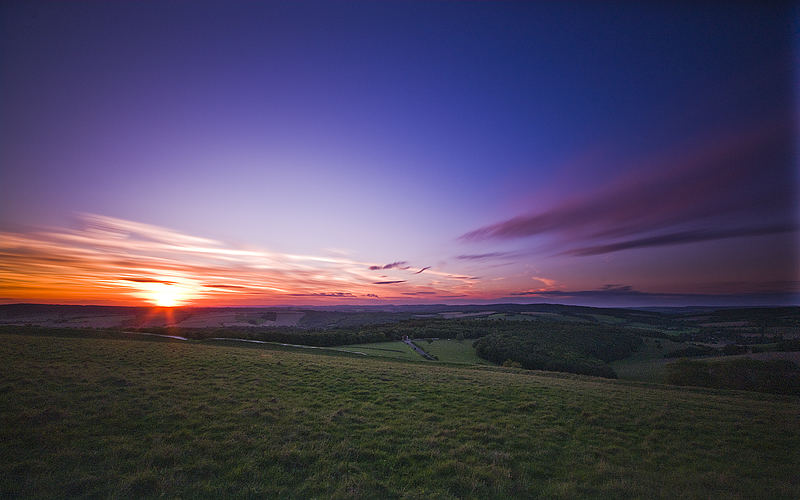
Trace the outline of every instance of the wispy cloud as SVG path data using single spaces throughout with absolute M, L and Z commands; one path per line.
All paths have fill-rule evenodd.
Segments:
M 539 301 L 563 303 L 577 303 L 611 307 L 628 306 L 673 306 L 677 304 L 688 304 L 714 306 L 721 305 L 759 306 L 768 305 L 795 305 L 800 297 L 800 290 L 796 283 L 790 286 L 782 286 L 775 289 L 758 292 L 716 294 L 684 293 L 662 293 L 642 292 L 629 285 L 619 284 L 611 284 L 592 290 L 533 290 L 517 292 L 508 295 L 513 300 L 524 298 L 530 301 Z
M 554 236 L 556 245 L 569 247 L 562 254 L 578 256 L 595 255 L 629 249 L 700 242 L 725 238 L 751 237 L 797 230 L 795 222 L 796 195 L 788 148 L 787 131 L 784 124 L 757 124 L 752 129 L 711 139 L 694 148 L 684 148 L 684 152 L 671 154 L 638 168 L 632 168 L 628 176 L 591 192 L 565 199 L 545 211 L 522 215 L 468 232 L 460 238 L 468 242 L 511 240 L 539 235 Z M 463 256 L 458 259 L 483 260 L 505 257 L 503 251 Z M 580 245 L 591 240 L 606 241 L 602 244 Z
M 711 230 L 699 230 L 685 231 L 629 240 L 616 243 L 577 248 L 562 252 L 567 255 L 582 256 L 599 255 L 627 249 L 673 245 L 740 237 L 768 235 L 796 231 L 798 225 L 789 223 L 787 224 L 770 225 L 759 227 L 740 228 L 719 231 Z
M 480 261 L 508 258 L 518 257 L 520 253 L 516 252 L 488 252 L 490 253 L 472 254 L 466 254 L 460 255 L 456 257 L 457 260 Z
M 381 266 L 375 265 L 369 267 L 370 270 L 382 270 L 395 269 L 406 270 L 410 268 L 405 261 L 400 262 L 395 262 Z
M 348 292 L 319 292 L 321 293 L 301 294 L 290 294 L 291 296 L 298 297 L 324 297 L 347 298 L 354 298 L 357 296 Z
M 404 260 L 378 266 L 338 256 L 297 255 L 272 252 L 263 249 L 235 247 L 220 241 L 185 234 L 157 226 L 92 214 L 79 214 L 73 228 L 54 228 L 0 233 L 0 301 L 9 302 L 27 301 L 50 302 L 136 303 L 142 301 L 156 302 L 158 296 L 168 294 L 176 303 L 255 304 L 292 303 L 299 297 L 322 300 L 386 298 L 386 290 L 391 288 L 392 296 L 429 287 L 449 293 L 463 293 L 468 290 L 462 277 L 426 268 L 415 272 Z M 372 267 L 377 267 L 389 274 L 376 281 Z
M 177 282 L 172 281 L 168 281 L 149 278 L 127 278 L 123 277 L 122 280 L 130 281 L 138 283 L 158 283 L 168 285 L 172 285 Z

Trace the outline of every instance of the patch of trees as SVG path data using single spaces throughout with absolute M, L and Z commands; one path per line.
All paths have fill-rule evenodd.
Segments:
M 321 347 L 330 347 L 341 345 L 380 342 L 384 342 L 390 340 L 383 331 L 375 329 L 367 330 L 354 328 L 330 329 L 309 329 L 293 327 L 267 327 L 263 328 L 253 327 L 197 328 L 164 327 L 151 327 L 147 328 L 132 329 L 138 332 L 180 336 L 192 340 L 201 340 L 215 338 L 232 338 L 289 344 L 294 344 Z
M 463 339 L 475 339 L 488 334 L 497 322 L 469 319 L 429 319 L 412 319 L 388 325 L 370 325 L 369 328 L 383 329 L 397 336 L 397 340 L 407 335 L 410 339 L 440 338 L 455 339 L 461 335 Z
M 518 323 L 504 322 L 488 323 L 492 331 L 478 339 L 474 344 L 478 356 L 498 364 L 518 363 L 523 368 L 540 370 L 557 371 L 611 378 L 617 378 L 616 374 L 607 363 L 615 360 L 627 358 L 638 349 L 642 342 L 641 338 L 632 331 L 624 328 L 594 324 L 522 322 Z
M 666 365 L 666 383 L 683 386 L 693 386 L 718 389 L 729 389 L 762 392 L 789 395 L 800 395 L 800 369 L 797 364 L 787 360 L 765 360 L 741 359 L 718 361 L 710 361 L 682 359 Z
M 330 328 L 284 327 L 232 327 L 210 328 L 155 327 L 133 328 L 132 331 L 181 336 L 193 340 L 200 340 L 212 338 L 238 338 L 261 341 L 324 347 L 343 345 L 379 342 L 397 341 L 406 336 L 412 339 L 439 338 L 455 338 L 474 339 L 486 334 L 496 322 L 449 319 L 411 319 L 409 320 L 379 324 L 362 324 L 350 326 Z

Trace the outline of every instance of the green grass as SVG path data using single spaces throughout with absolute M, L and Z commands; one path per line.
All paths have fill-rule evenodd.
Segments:
M 621 379 L 649 382 L 663 383 L 666 375 L 666 364 L 675 360 L 663 358 L 665 354 L 677 348 L 686 347 L 681 343 L 677 343 L 666 339 L 656 338 L 645 338 L 639 350 L 630 357 L 622 360 L 615 361 L 609 364 Z
M 358 344 L 339 346 L 335 349 L 363 353 L 372 356 L 394 358 L 413 361 L 420 361 L 424 359 L 409 346 L 403 342 L 398 341 L 396 342 L 387 342 Z
M 466 339 L 460 342 L 452 339 L 437 339 L 430 343 L 423 339 L 415 341 L 420 347 L 431 355 L 437 357 L 440 362 L 461 363 L 485 365 L 492 365 L 494 364 L 477 356 L 475 348 L 472 347 L 474 339 Z
M 792 499 L 800 497 L 800 427 L 800 398 L 740 392 L 684 388 L 490 367 L 457 367 L 427 362 L 406 362 L 372 357 L 282 350 L 266 345 L 212 345 L 194 342 L 67 338 L 5 334 L 0 339 L 0 498 L 316 498 L 479 499 L 490 498 L 551 499 Z

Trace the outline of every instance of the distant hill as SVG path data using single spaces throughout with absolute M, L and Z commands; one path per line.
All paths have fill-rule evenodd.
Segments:
M 14 304 L 0 305 L 0 324 L 29 324 L 42 326 L 116 328 L 167 326 L 195 328 L 294 326 L 304 328 L 329 328 L 388 323 L 422 317 L 452 319 L 462 318 L 519 320 L 536 318 L 541 320 L 562 321 L 576 321 L 645 327 L 667 333 L 678 334 L 711 326 L 729 333 L 761 333 L 766 328 L 800 328 L 800 307 L 707 308 L 703 307 L 673 308 L 606 308 L 553 304 L 502 304 L 462 305 L 430 304 L 391 306 L 356 306 L 250 307 L 180 307 L 175 308 L 78 305 Z M 791 330 L 783 333 L 792 335 Z

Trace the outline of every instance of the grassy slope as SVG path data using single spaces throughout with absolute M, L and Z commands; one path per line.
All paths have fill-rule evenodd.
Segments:
M 665 359 L 664 355 L 673 350 L 684 346 L 684 344 L 673 342 L 665 339 L 645 338 L 638 351 L 628 358 L 609 363 L 621 379 L 649 382 L 663 383 L 666 371 L 665 367 L 667 363 L 676 361 L 673 359 Z
M 426 339 L 419 339 L 414 342 L 426 352 L 437 357 L 440 362 L 449 363 L 462 363 L 476 365 L 486 365 L 493 366 L 493 363 L 478 357 L 475 349 L 472 345 L 473 339 L 464 340 L 460 342 L 453 339 L 437 339 L 429 343 Z M 347 345 L 337 347 L 336 349 L 362 353 L 372 356 L 387 357 L 415 361 L 424 360 L 421 356 L 405 343 L 399 342 L 389 342 Z
M 227 347 L 188 343 L 1 335 L 0 342 L 0 498 L 126 498 L 130 497 L 237 498 L 680 498 L 799 498 L 800 478 L 795 464 L 800 463 L 800 399 L 759 394 L 700 390 L 492 368 L 455 368 L 440 365 L 270 350 L 265 347 Z

